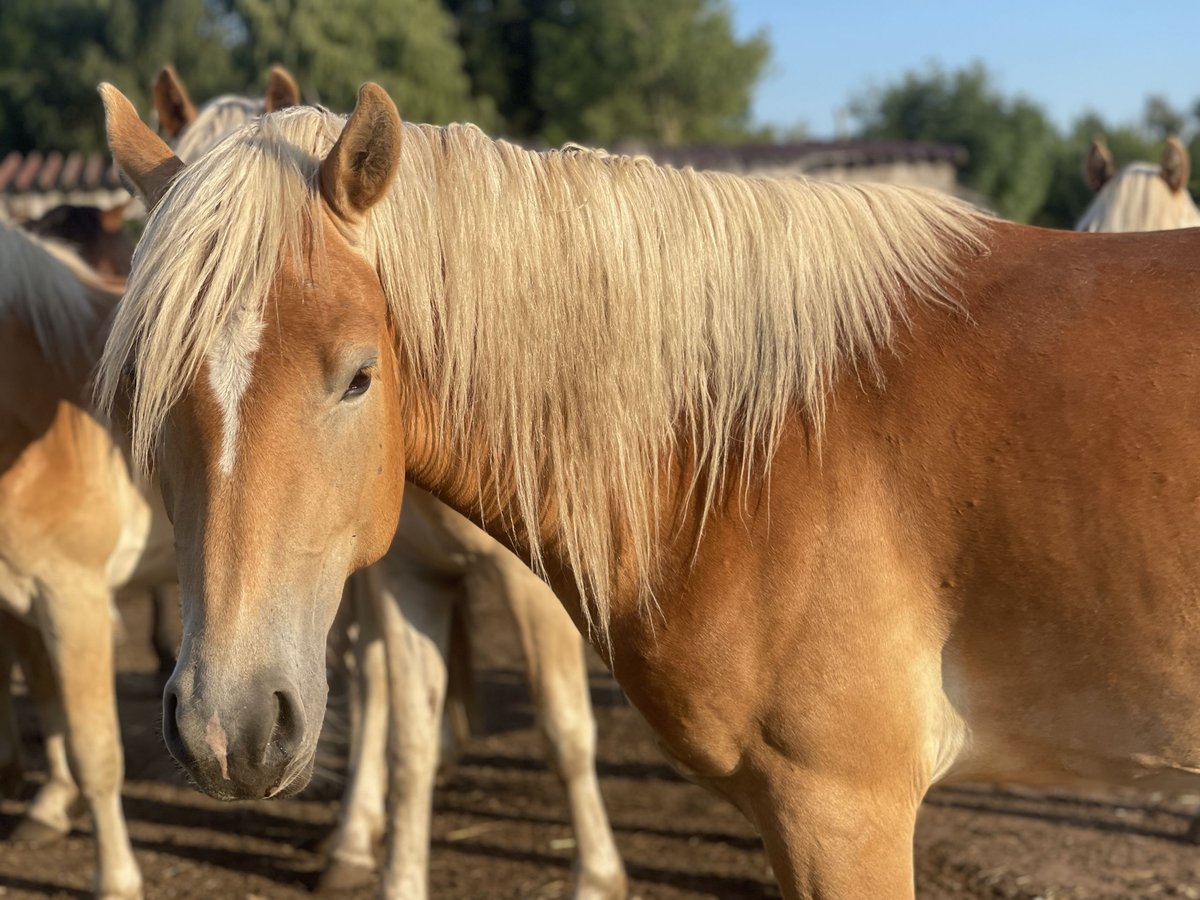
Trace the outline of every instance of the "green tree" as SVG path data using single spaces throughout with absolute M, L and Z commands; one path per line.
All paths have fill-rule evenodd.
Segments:
M 231 0 L 230 8 L 246 31 L 234 52 L 244 71 L 265 71 L 272 63 L 282 63 L 297 76 L 304 94 L 338 111 L 351 110 L 359 87 L 366 80 L 376 81 L 388 91 L 406 120 L 441 123 L 456 120 L 473 120 L 487 128 L 493 117 L 490 98 L 473 98 L 463 64 L 463 53 L 454 39 L 454 21 L 435 0 Z
M 741 41 L 734 35 L 728 4 L 722 0 L 571 0 L 443 0 L 456 18 L 474 92 L 494 98 L 505 129 L 516 136 L 541 138 L 555 145 L 567 140 L 606 143 L 628 137 L 656 143 L 733 140 L 746 134 L 751 94 L 769 56 L 769 44 L 762 33 Z
M 943 142 L 962 145 L 970 154 L 961 174 L 965 185 L 990 200 L 1000 215 L 1019 221 L 1029 221 L 1041 208 L 1049 190 L 1058 138 L 1052 125 L 1040 107 L 1023 98 L 1007 99 L 992 87 L 989 73 L 979 64 L 951 74 L 935 68 L 923 73 L 908 73 L 901 82 L 854 101 L 851 109 L 860 122 L 862 137 Z
M 241 86 L 228 47 L 228 23 L 218 8 L 205 0 L 5 0 L 0 21 L 0 149 L 102 150 L 105 145 L 102 110 L 95 88 L 102 79 L 114 82 L 149 116 L 149 88 L 156 70 L 165 62 L 173 62 L 199 98 Z
M 1153 95 L 1146 98 L 1143 115 L 1143 120 L 1146 130 L 1159 140 L 1163 140 L 1172 135 L 1177 136 L 1181 134 L 1185 127 L 1187 118 L 1186 114 L 1174 108 L 1163 96 Z

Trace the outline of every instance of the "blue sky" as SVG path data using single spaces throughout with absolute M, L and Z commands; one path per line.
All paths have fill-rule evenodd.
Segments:
M 793 0 L 732 0 L 736 30 L 742 35 L 766 27 L 774 50 L 770 66 L 755 95 L 754 120 L 784 127 L 802 122 L 814 137 L 833 134 L 836 111 L 853 95 L 889 83 L 910 69 L 923 69 L 934 61 L 951 70 L 980 59 L 987 66 L 1005 95 L 1022 94 L 1038 102 L 1060 126 L 1090 108 L 1117 124 L 1138 122 L 1146 95 L 1163 94 L 1174 106 L 1189 110 L 1200 97 L 1200 0 L 1115 3 L 1102 0 L 1003 0 L 914 0 L 829 2 Z

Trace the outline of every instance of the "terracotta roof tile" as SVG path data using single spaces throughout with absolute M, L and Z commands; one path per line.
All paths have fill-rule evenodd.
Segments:
M 0 163 L 0 193 L 48 192 L 57 189 L 67 190 L 80 189 L 117 189 L 123 187 L 114 166 L 107 156 L 98 153 L 86 154 L 73 152 L 65 156 L 61 151 L 50 151 L 44 154 L 36 150 L 25 154 L 15 151 L 8 152 Z

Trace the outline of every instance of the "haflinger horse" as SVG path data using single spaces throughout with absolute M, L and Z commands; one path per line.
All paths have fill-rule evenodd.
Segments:
M 0 224 L 0 618 L 0 696 L 5 707 L 0 758 L 9 774 L 19 762 L 19 739 L 12 719 L 9 682 L 14 655 L 19 659 L 43 723 L 50 773 L 15 837 L 34 841 L 68 832 L 71 807 L 81 793 L 91 809 L 98 846 L 97 890 L 101 897 L 130 898 L 141 895 L 141 878 L 131 850 L 120 802 L 123 765 L 115 701 L 112 592 L 135 578 L 162 579 L 173 576 L 173 555 L 166 521 L 131 475 L 127 458 L 91 411 L 90 375 L 124 282 L 100 277 L 63 246 L 47 242 Z
M 1190 173 L 1190 160 L 1187 149 L 1177 137 L 1170 137 L 1165 144 L 1160 163 L 1135 162 L 1127 165 L 1117 172 L 1111 152 L 1101 137 L 1094 139 L 1085 158 L 1084 178 L 1096 196 L 1076 224 L 1076 230 L 1094 232 L 1131 232 L 1200 227 L 1200 211 L 1187 190 Z
M 337 826 L 328 845 L 329 863 L 320 885 L 335 890 L 369 882 L 375 869 L 374 845 L 386 838 L 387 864 L 381 877 L 386 894 L 413 899 L 427 891 L 432 796 L 440 755 L 454 729 L 441 727 L 452 666 L 466 664 L 459 682 L 470 680 L 470 641 L 452 642 L 469 602 L 501 602 L 507 607 L 517 628 L 539 725 L 544 735 L 548 760 L 565 787 L 578 847 L 574 895 L 580 900 L 620 898 L 626 895 L 626 878 L 599 789 L 595 768 L 595 732 L 581 638 L 550 589 L 507 549 L 429 494 L 412 492 L 391 550 L 376 570 L 360 573 L 349 594 L 349 618 L 358 628 L 354 649 L 358 687 L 347 786 Z M 176 72 L 167 65 L 153 84 L 157 114 L 180 159 L 190 163 L 255 116 L 300 103 L 296 81 L 281 67 L 273 67 L 264 101 L 230 95 L 211 100 L 197 111 Z
M 307 782 L 324 702 L 324 642 L 347 574 L 382 557 L 394 537 L 406 478 L 478 523 L 543 572 L 680 769 L 736 804 L 758 827 L 786 897 L 912 897 L 914 819 L 929 786 L 951 780 L 1192 785 L 1200 768 L 1200 555 L 1200 427 L 1187 410 L 1200 391 L 1200 231 L 1095 236 L 1040 230 L 988 218 L 948 197 L 901 188 L 693 173 L 584 152 L 530 153 L 470 128 L 405 125 L 383 89 L 366 84 L 349 119 L 307 107 L 264 116 L 185 168 L 112 86 L 102 86 L 111 149 L 152 210 L 98 375 L 104 403 L 126 398 L 134 458 L 155 466 L 176 527 L 185 613 L 182 655 L 164 700 L 164 734 L 172 752 L 207 791 L 232 798 L 288 795 Z

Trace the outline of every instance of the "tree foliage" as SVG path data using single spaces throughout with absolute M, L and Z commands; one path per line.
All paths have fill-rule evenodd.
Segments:
M 1024 98 L 1006 99 L 994 88 L 984 67 L 977 65 L 951 74 L 935 68 L 927 72 L 907 74 L 900 83 L 852 103 L 852 110 L 862 123 L 862 134 L 866 137 L 944 142 L 962 145 L 969 154 L 961 176 L 966 186 L 994 203 L 999 215 L 1025 221 L 1037 213 L 1049 188 L 1057 137 L 1053 125 L 1038 107 Z
M 726 0 L 356 0 L 5 0 L 0 23 L 0 149 L 102 149 L 102 117 L 94 86 L 103 79 L 115 82 L 148 116 L 150 83 L 161 64 L 173 62 L 197 102 L 221 92 L 258 92 L 269 65 L 281 62 L 296 75 L 306 95 L 336 109 L 349 110 L 362 81 L 376 80 L 388 90 L 406 119 L 433 122 L 468 120 L 518 137 L 606 142 L 626 137 L 665 142 L 735 138 L 746 125 L 751 93 L 768 55 L 765 37 L 735 38 Z
M 569 0 L 445 0 L 457 23 L 475 93 L 493 97 L 509 134 L 560 143 L 567 140 L 609 143 L 625 137 L 660 143 L 730 140 L 746 134 L 752 88 L 762 73 L 770 50 L 762 33 L 741 41 L 734 35 L 728 5 L 722 0 Z
M 118 84 L 144 112 L 149 110 L 149 85 L 160 64 L 170 59 L 187 72 L 198 97 L 227 90 L 239 83 L 229 48 L 226 24 L 206 0 L 5 0 L 0 20 L 0 149 L 101 150 L 104 146 L 103 117 L 95 86 L 104 79 Z
M 472 97 L 461 50 L 454 37 L 454 21 L 437 0 L 289 0 L 232 0 L 230 10 L 246 31 L 233 51 L 243 73 L 265 72 L 272 63 L 282 63 L 297 77 L 306 96 L 334 109 L 351 110 L 360 84 L 371 79 L 381 84 L 396 103 L 405 119 L 442 124 L 453 120 L 474 121 L 485 127 L 492 126 L 493 104 L 488 97 Z
M 1006 98 L 994 86 L 986 68 L 976 65 L 950 74 L 937 68 L 905 75 L 899 82 L 855 100 L 851 107 L 861 123 L 861 136 L 952 143 L 963 146 L 970 154 L 961 174 L 964 185 L 982 197 L 1003 217 L 1054 227 L 1071 228 L 1093 198 L 1082 177 L 1082 163 L 1093 136 L 1104 136 L 1119 166 L 1137 160 L 1157 161 L 1165 136 L 1187 131 L 1190 116 L 1177 110 L 1161 97 L 1147 97 L 1140 126 L 1119 126 L 1105 122 L 1096 112 L 1085 113 L 1061 135 L 1039 107 L 1025 98 Z M 1200 135 L 1196 135 L 1189 146 L 1193 162 L 1193 190 L 1200 188 L 1196 163 L 1200 162 Z M 1194 112 L 1200 121 L 1200 102 Z

